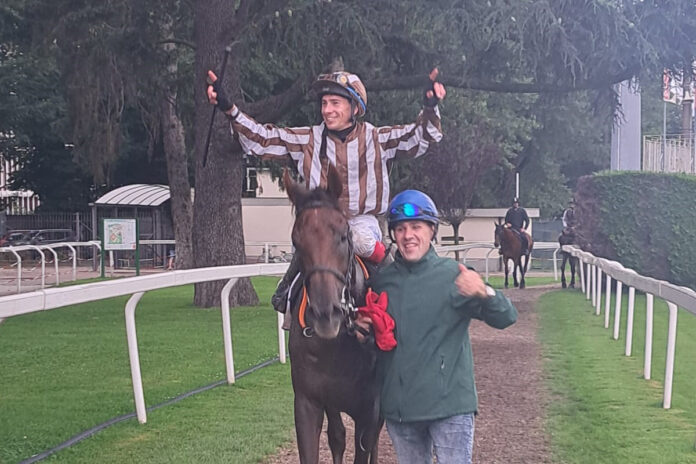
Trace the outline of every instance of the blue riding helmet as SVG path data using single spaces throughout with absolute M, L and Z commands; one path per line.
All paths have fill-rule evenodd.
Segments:
M 392 229 L 398 222 L 410 220 L 421 220 L 437 226 L 439 222 L 438 214 L 436 205 L 430 197 L 424 193 L 416 190 L 405 190 L 396 195 L 392 200 L 388 209 L 388 220 L 389 228 Z

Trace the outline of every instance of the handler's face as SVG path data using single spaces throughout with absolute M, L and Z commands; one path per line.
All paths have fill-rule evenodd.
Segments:
M 394 235 L 398 250 L 406 261 L 414 262 L 419 260 L 428 252 L 431 241 L 434 235 L 434 226 L 424 221 L 416 220 L 411 221 L 404 221 L 397 224 L 394 228 Z

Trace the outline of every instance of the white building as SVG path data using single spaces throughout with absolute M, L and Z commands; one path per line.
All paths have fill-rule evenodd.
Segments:
M 0 154 L 0 198 L 6 214 L 23 214 L 33 212 L 40 204 L 38 196 L 33 192 L 29 190 L 10 190 L 8 185 L 11 174 L 18 169 L 17 164 L 10 160 L 6 159 Z

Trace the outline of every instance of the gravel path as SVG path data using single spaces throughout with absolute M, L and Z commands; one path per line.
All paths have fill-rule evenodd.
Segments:
M 474 462 L 487 464 L 504 463 L 551 463 L 548 442 L 544 429 L 544 413 L 548 395 L 543 385 L 540 347 L 536 338 L 537 328 L 536 302 L 541 294 L 558 285 L 532 287 L 522 290 L 505 290 L 506 294 L 517 307 L 519 314 L 517 323 L 502 331 L 493 329 L 478 321 L 473 323 L 470 331 L 474 353 L 477 388 L 479 396 L 479 414 L 476 421 L 474 453 Z M 267 460 L 266 464 L 300 464 L 294 443 Z M 380 439 L 380 464 L 398 464 L 387 433 L 384 429 Z M 348 430 L 347 447 L 344 463 L 352 462 L 352 421 L 345 415 L 344 421 Z M 331 463 L 331 457 L 326 440 L 326 434 L 322 433 L 320 463 Z

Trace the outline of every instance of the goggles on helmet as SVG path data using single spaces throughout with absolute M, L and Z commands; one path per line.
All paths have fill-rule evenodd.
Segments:
M 419 218 L 424 216 L 428 216 L 436 219 L 438 218 L 437 214 L 429 210 L 422 208 L 415 204 L 411 203 L 405 203 L 392 207 L 389 214 L 396 215 L 402 214 L 406 218 Z

